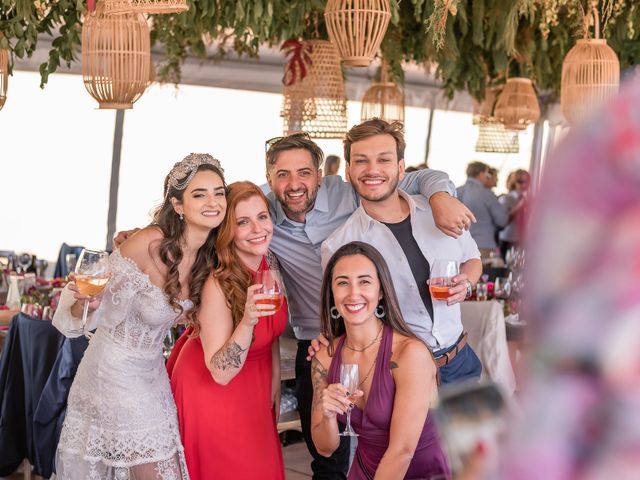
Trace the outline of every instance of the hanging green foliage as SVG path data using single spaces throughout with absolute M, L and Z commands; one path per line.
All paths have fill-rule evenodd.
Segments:
M 553 92 L 559 91 L 562 60 L 584 31 L 583 12 L 595 5 L 600 14 L 603 35 L 618 54 L 623 68 L 640 63 L 640 7 L 634 2 L 618 0 L 391 0 L 392 19 L 381 50 L 390 63 L 391 75 L 395 81 L 402 80 L 402 63 L 410 61 L 437 65 L 436 73 L 449 97 L 462 89 L 481 99 L 487 84 L 503 81 L 507 75 L 524 75 L 532 77 L 538 89 Z M 180 15 L 158 15 L 151 19 L 153 42 L 163 47 L 164 57 L 158 67 L 158 80 L 179 83 L 181 65 L 188 53 L 205 58 L 212 44 L 217 46 L 215 56 L 223 56 L 231 51 L 250 56 L 258 56 L 260 45 L 278 45 L 289 39 L 305 39 L 317 36 L 326 37 L 323 13 L 326 0 L 190 0 L 190 10 Z M 13 59 L 32 55 L 42 34 L 54 36 L 48 59 L 40 68 L 43 86 L 60 64 L 78 61 L 82 17 L 86 9 L 84 0 L 0 0 L 0 47 L 10 48 Z

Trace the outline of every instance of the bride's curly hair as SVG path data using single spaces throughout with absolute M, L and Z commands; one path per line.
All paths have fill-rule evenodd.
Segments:
M 167 268 L 167 275 L 163 290 L 167 297 L 172 308 L 180 315 L 184 313 L 184 309 L 178 301 L 182 288 L 179 278 L 178 267 L 183 258 L 182 246 L 184 242 L 183 236 L 185 228 L 184 222 L 180 219 L 171 202 L 172 197 L 182 203 L 186 187 L 180 190 L 170 185 L 169 180 L 169 173 L 164 180 L 164 202 L 154 210 L 152 225 L 158 227 L 164 235 L 159 247 L 159 256 L 162 262 Z M 198 250 L 189 278 L 189 294 L 194 306 L 186 312 L 187 321 L 191 322 L 201 303 L 201 292 L 204 281 L 216 265 L 216 252 L 215 248 L 217 228 L 213 228 L 209 234 L 205 242 Z M 197 166 L 196 173 L 202 171 L 212 171 L 218 175 L 226 188 L 226 184 L 222 170 L 214 165 L 207 163 Z M 184 182 L 188 177 L 188 175 L 179 180 L 179 184 Z

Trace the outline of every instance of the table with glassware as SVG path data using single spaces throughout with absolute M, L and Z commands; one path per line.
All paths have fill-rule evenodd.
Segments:
M 502 386 L 506 393 L 512 394 L 517 386 L 514 371 L 516 367 L 517 353 L 521 346 L 527 324 L 518 316 L 521 295 L 524 290 L 524 273 L 525 255 L 523 249 L 513 247 L 506 254 L 506 268 L 497 268 L 493 265 L 486 269 L 476 287 L 472 300 L 461 303 L 462 322 L 469 335 L 468 340 L 483 364 L 483 377 L 487 377 Z M 498 272 L 503 276 L 489 276 Z
M 514 372 L 510 358 L 506 335 L 506 327 L 502 304 L 496 300 L 486 301 L 466 301 L 461 304 L 461 311 L 463 327 L 468 334 L 468 342 L 479 358 L 483 366 L 482 378 L 488 378 L 501 386 L 509 396 L 515 391 L 516 385 Z

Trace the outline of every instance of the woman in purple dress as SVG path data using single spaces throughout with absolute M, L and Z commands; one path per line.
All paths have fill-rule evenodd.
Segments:
M 348 476 L 350 480 L 377 479 L 415 479 L 448 478 L 450 472 L 431 416 L 428 411 L 431 400 L 437 389 L 436 366 L 429 350 L 409 329 L 402 318 L 388 268 L 380 253 L 373 246 L 360 242 L 352 242 L 337 250 L 326 267 L 322 289 L 321 315 L 323 332 L 330 346 L 321 348 L 312 361 L 312 378 L 314 389 L 312 416 L 312 437 L 319 453 L 328 456 L 339 446 L 338 421 L 345 423 L 347 411 L 351 408 L 351 426 L 359 436 L 355 457 Z M 340 372 L 342 364 L 357 364 L 359 373 L 358 387 L 350 393 L 340 382 Z

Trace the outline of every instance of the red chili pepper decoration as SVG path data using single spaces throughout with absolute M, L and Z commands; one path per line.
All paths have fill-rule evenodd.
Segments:
M 285 68 L 285 72 L 282 81 L 285 86 L 290 86 L 297 81 L 304 79 L 307 74 L 308 67 L 312 64 L 311 56 L 312 46 L 306 42 L 295 39 L 291 39 L 284 42 L 281 47 L 281 51 L 285 51 L 285 55 L 288 59 Z
M 88 11 L 91 12 L 95 11 L 96 5 L 96 0 L 87 0 Z

